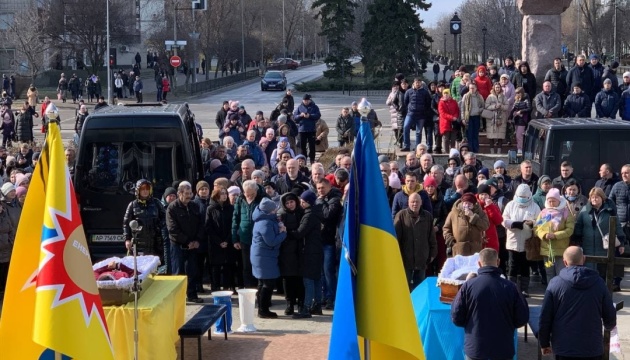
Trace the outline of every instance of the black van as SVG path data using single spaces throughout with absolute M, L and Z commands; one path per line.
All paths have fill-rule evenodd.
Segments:
M 538 175 L 546 174 L 553 179 L 560 175 L 560 166 L 563 161 L 570 161 L 574 169 L 574 175 L 581 180 L 584 191 L 588 192 L 599 178 L 598 172 L 601 164 L 609 163 L 617 173 L 622 165 L 630 163 L 630 121 L 607 119 L 577 118 L 560 118 L 556 119 L 535 119 L 530 122 L 526 131 L 524 146 L 524 158 L 532 160 L 534 173 Z
M 135 185 L 139 179 L 147 179 L 153 183 L 153 197 L 160 198 L 167 187 L 171 186 L 174 180 L 188 180 L 194 185 L 198 180 L 203 179 L 203 169 L 198 138 L 194 122 L 194 116 L 187 104 L 155 104 L 113 105 L 90 114 L 83 125 L 79 142 L 74 177 L 73 179 L 87 240 L 93 257 L 101 258 L 125 253 L 122 231 L 123 218 L 127 205 L 134 199 Z

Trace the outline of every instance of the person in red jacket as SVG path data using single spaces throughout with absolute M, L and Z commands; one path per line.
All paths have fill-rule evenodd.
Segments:
M 166 98 L 168 93 L 170 90 L 170 81 L 169 81 L 167 76 L 165 74 L 162 79 L 162 101 L 165 102 L 166 102 Z
M 442 92 L 442 97 L 438 103 L 439 123 L 439 132 L 442 136 L 442 148 L 445 153 L 449 151 L 449 149 L 454 148 L 456 144 L 457 132 L 460 131 L 460 125 L 456 120 L 459 118 L 460 112 L 457 102 L 452 97 L 449 89 L 444 89 Z
M 477 187 L 477 195 L 478 202 L 488 217 L 490 225 L 485 232 L 486 241 L 483 246 L 486 248 L 492 248 L 499 252 L 499 241 L 496 226 L 502 225 L 503 218 L 500 210 L 498 206 L 494 204 L 490 194 L 491 188 L 484 183 Z
M 485 66 L 479 66 L 477 69 L 477 75 L 474 79 L 474 82 L 477 86 L 479 94 L 484 98 L 484 102 L 490 94 L 492 87 L 492 83 L 491 79 L 487 75 L 487 70 Z

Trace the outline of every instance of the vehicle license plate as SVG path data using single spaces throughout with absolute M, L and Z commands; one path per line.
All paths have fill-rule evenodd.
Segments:
M 124 235 L 120 234 L 99 234 L 97 235 L 92 235 L 92 242 L 122 242 L 125 240 Z

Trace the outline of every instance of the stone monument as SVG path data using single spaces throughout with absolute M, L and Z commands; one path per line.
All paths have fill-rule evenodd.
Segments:
M 519 10 L 523 15 L 522 30 L 522 58 L 529 63 L 531 71 L 536 76 L 538 88 L 542 88 L 542 83 L 547 70 L 551 69 L 554 58 L 561 56 L 561 15 L 569 6 L 572 0 L 518 0 L 517 3 Z

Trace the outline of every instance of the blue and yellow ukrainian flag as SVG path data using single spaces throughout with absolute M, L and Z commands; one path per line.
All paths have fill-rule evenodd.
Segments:
M 369 123 L 362 120 L 355 144 L 345 216 L 342 256 L 340 267 L 328 360 L 342 360 L 366 358 L 363 347 L 364 339 L 369 341 L 370 359 L 377 360 L 393 359 L 398 360 L 425 359 L 419 332 L 415 319 L 401 256 L 380 171 L 375 147 Z
M 91 261 L 75 196 L 74 190 L 65 161 L 63 145 L 58 125 L 50 122 L 46 143 L 32 177 L 15 240 L 0 323 L 0 353 L 2 358 L 11 359 L 39 360 L 60 358 L 65 359 L 113 359 L 113 351 L 99 294 L 93 274 Z

